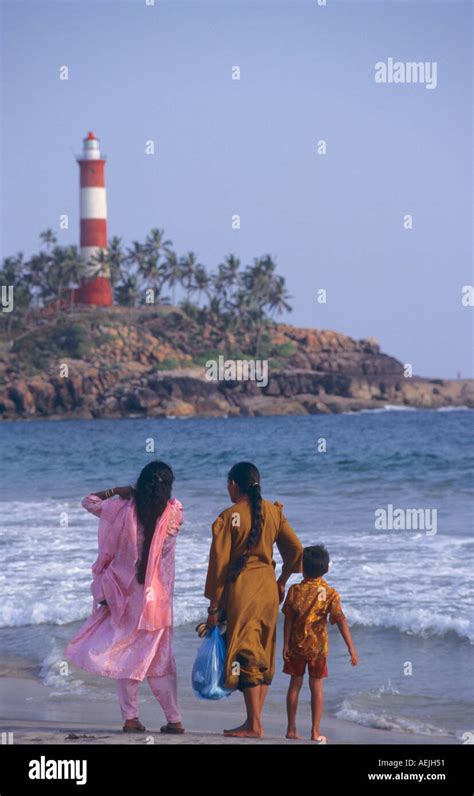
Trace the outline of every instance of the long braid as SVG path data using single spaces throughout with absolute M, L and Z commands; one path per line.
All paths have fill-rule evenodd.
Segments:
M 251 514 L 251 527 L 246 542 L 245 552 L 233 562 L 229 574 L 229 580 L 234 581 L 247 564 L 251 551 L 257 544 L 260 538 L 263 525 L 262 500 L 259 471 L 255 466 L 249 462 L 240 462 L 231 469 L 228 476 L 229 480 L 234 480 L 243 494 L 247 495 L 249 501 Z
M 157 521 L 165 509 L 171 495 L 172 484 L 174 480 L 174 476 L 170 467 L 163 462 L 155 461 L 148 464 L 140 473 L 135 490 L 135 499 L 138 518 L 144 528 L 144 539 L 141 559 L 137 568 L 137 579 L 139 583 L 144 583 L 146 574 L 149 553 Z

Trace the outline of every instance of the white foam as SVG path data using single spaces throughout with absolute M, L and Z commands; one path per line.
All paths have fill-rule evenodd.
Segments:
M 423 637 L 436 636 L 442 636 L 447 633 L 452 632 L 474 644 L 474 632 L 471 622 L 466 618 L 434 613 L 429 609 L 419 608 L 412 608 L 404 609 L 399 606 L 394 608 L 373 607 L 363 608 L 349 606 L 345 611 L 349 623 L 369 627 L 376 627 L 396 630 L 413 635 L 419 635 Z
M 59 688 L 59 692 L 68 691 L 83 692 L 84 681 L 70 676 L 69 671 L 69 663 L 65 661 L 57 642 L 53 640 L 50 651 L 42 662 L 39 674 L 39 678 L 45 686 Z
M 396 405 L 386 404 L 382 407 L 379 407 L 371 409 L 367 408 L 359 410 L 351 410 L 343 413 L 344 416 L 351 415 L 371 414 L 369 415 L 384 413 L 388 411 L 411 412 L 421 411 L 421 409 L 414 407 L 402 405 Z
M 414 734 L 418 734 L 430 736 L 448 736 L 454 734 L 447 730 L 423 722 L 413 718 L 408 718 L 386 714 L 368 710 L 363 710 L 355 708 L 351 705 L 350 700 L 345 699 L 341 708 L 334 714 L 338 718 L 365 726 L 379 729 L 399 731 Z
M 468 411 L 472 410 L 472 407 L 468 407 L 468 406 L 463 405 L 461 406 L 452 406 L 440 407 L 435 411 L 442 412 L 449 412 L 464 411 Z
M 403 405 L 396 405 L 386 404 L 384 407 L 384 411 L 418 411 L 418 408 L 416 407 L 407 406 Z

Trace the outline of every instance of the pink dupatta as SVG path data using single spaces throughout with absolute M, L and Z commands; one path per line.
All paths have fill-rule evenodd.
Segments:
M 137 530 L 138 523 L 135 502 L 133 498 L 128 500 L 118 499 L 103 500 L 99 516 L 98 539 L 98 556 L 92 567 L 93 579 L 91 589 L 94 600 L 93 612 L 100 610 L 96 603 L 105 599 L 113 620 L 118 626 L 125 611 L 130 584 L 136 575 L 136 565 L 138 561 Z M 180 501 L 173 497 L 168 503 L 157 523 L 150 548 L 144 585 L 144 601 L 137 629 L 155 630 L 172 624 L 172 596 L 167 591 L 160 579 L 159 564 L 164 541 L 167 533 L 175 533 L 183 521 L 183 510 Z M 83 499 L 83 505 L 90 501 L 93 495 Z

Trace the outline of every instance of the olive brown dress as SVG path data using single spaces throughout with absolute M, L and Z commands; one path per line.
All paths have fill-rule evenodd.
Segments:
M 279 608 L 279 601 L 273 556 L 273 544 L 277 546 L 283 561 L 282 575 L 301 572 L 303 547 L 283 512 L 283 504 L 262 499 L 262 529 L 259 541 L 251 550 L 245 567 L 233 583 L 227 580 L 231 563 L 245 552 L 247 538 L 251 528 L 251 514 L 249 500 L 245 497 L 219 514 L 212 527 L 212 540 L 204 596 L 219 605 L 227 622 L 225 637 L 227 649 L 225 665 L 225 684 L 227 688 L 243 690 L 242 688 L 272 683 L 275 667 L 276 625 Z

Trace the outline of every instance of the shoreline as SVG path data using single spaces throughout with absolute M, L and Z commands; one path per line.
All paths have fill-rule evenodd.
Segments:
M 154 415 L 132 412 L 128 414 L 113 414 L 96 416 L 75 411 L 58 414 L 8 417 L 0 416 L 0 423 L 29 422 L 59 422 L 65 420 L 73 420 L 80 421 L 84 420 L 103 421 L 130 420 L 183 420 L 238 419 L 250 417 L 258 418 L 275 417 L 308 417 L 312 415 L 329 416 L 364 414 L 369 413 L 424 411 L 431 412 L 474 411 L 474 406 L 448 404 L 440 406 L 416 406 L 404 404 L 385 403 L 382 407 L 379 401 L 370 401 L 364 402 L 347 399 L 348 403 L 347 408 L 342 408 L 341 399 L 339 399 L 338 408 L 333 407 L 332 411 L 308 412 L 293 411 L 250 415 L 230 413 L 194 414 L 176 415 L 172 414 Z
M 184 735 L 163 735 L 159 728 L 165 722 L 161 709 L 152 697 L 145 680 L 139 688 L 140 717 L 146 728 L 143 734 L 126 734 L 122 732 L 122 722 L 117 701 L 69 693 L 59 694 L 33 677 L 31 672 L 25 669 L 23 676 L 0 675 L 1 732 L 13 733 L 12 743 L 26 745 L 53 744 L 67 745 L 96 744 L 135 744 L 152 743 L 175 744 L 304 744 L 319 745 L 309 739 L 310 715 L 308 700 L 302 700 L 298 714 L 298 729 L 301 740 L 285 739 L 286 715 L 284 703 L 277 706 L 268 699 L 263 715 L 264 737 L 259 739 L 228 738 L 222 734 L 223 729 L 239 725 L 244 717 L 243 700 L 232 697 L 215 702 L 196 699 L 180 681 L 179 698 L 183 722 L 186 731 Z M 321 731 L 331 744 L 400 745 L 457 745 L 461 743 L 452 736 L 432 736 L 368 727 L 329 716 L 323 716 Z

